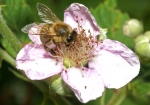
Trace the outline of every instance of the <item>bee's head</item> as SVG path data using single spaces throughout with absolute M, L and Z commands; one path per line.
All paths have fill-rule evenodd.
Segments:
M 73 41 L 76 39 L 77 33 L 74 29 L 73 31 L 72 28 L 68 25 L 64 23 L 60 23 L 59 21 L 59 24 L 56 24 L 55 27 L 54 26 L 57 36 L 60 36 L 61 37 L 63 42 L 65 42 L 66 45 L 68 45 Z

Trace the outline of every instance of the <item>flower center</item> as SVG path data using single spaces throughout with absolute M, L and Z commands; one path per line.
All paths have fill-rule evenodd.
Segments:
M 76 22 L 78 23 L 78 27 L 75 29 L 73 30 L 77 31 L 78 34 L 75 40 L 68 45 L 64 44 L 66 43 L 61 43 L 57 44 L 55 48 L 52 50 L 54 50 L 56 54 L 56 58 L 58 61 L 60 57 L 63 61 L 64 66 L 67 68 L 69 68 L 73 66 L 84 66 L 90 58 L 91 59 L 94 55 L 92 54 L 93 50 L 97 47 L 98 42 L 96 41 L 95 40 L 90 31 L 89 29 L 88 32 L 84 32 L 86 31 L 83 29 L 81 24 L 82 20 L 82 18 L 79 22 L 78 19 Z

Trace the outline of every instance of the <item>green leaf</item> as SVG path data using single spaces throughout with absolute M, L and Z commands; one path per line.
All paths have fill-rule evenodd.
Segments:
M 129 96 L 125 98 L 125 100 L 120 104 L 123 105 L 150 105 L 148 104 L 149 102 L 147 104 L 147 100 L 143 99 L 146 97 L 140 96 L 135 96 L 127 95 Z
M 105 5 L 107 5 L 112 8 L 114 8 L 118 5 L 117 4 L 116 0 L 106 0 L 105 3 Z
M 19 40 L 17 39 L 15 35 L 10 29 L 7 25 L 4 19 L 2 14 L 1 13 L 2 8 L 0 8 L 0 35 L 4 36 L 2 37 L 6 39 L 4 40 L 7 40 L 7 42 L 13 49 L 16 53 L 20 50 L 21 46 L 21 44 Z
M 142 95 L 147 94 L 150 92 L 150 83 L 136 83 L 131 85 L 131 89 L 134 93 L 134 94 L 138 95 Z
M 0 22 L 0 32 L 3 37 L 0 41 L 1 41 L 2 45 L 8 52 L 9 53 L 14 57 L 16 57 L 17 53 L 18 53 L 22 46 L 23 45 L 27 42 L 29 42 L 29 40 L 28 35 L 24 35 L 21 31 L 21 28 L 26 25 L 26 21 L 27 23 L 30 19 L 29 15 L 30 13 L 30 8 L 25 2 L 25 0 L 2 0 L 2 3 L 7 6 L 4 7 L 3 5 L 2 12 Z M 25 43 L 22 44 L 20 43 L 20 40 Z
M 5 39 L 2 39 L 1 42 L 2 45 L 6 50 L 9 54 L 15 58 L 16 56 L 16 52 L 14 50 Z
M 27 34 L 25 34 L 22 32 L 21 31 L 22 27 L 23 27 L 29 23 L 34 22 L 33 20 L 33 16 L 31 12 L 30 6 L 27 4 L 26 4 L 25 0 L 2 0 L 3 4 L 7 5 L 4 7 L 3 8 L 2 12 L 3 16 L 6 21 L 6 22 L 9 27 L 16 35 L 18 39 L 22 42 L 23 42 L 22 45 L 24 45 L 30 41 Z M 10 48 L 7 48 L 4 46 L 7 50 L 8 49 Z M 5 43 L 3 43 L 3 45 L 7 44 Z
M 4 17 L 8 25 L 13 31 L 14 32 L 18 34 L 18 36 L 21 32 L 21 28 L 30 20 L 30 17 L 29 17 L 31 13 L 30 10 L 31 12 L 29 5 L 28 6 L 25 2 L 25 0 L 2 0 L 3 4 L 7 5 L 7 6 L 3 8 L 2 13 L 3 13 L 3 17 Z
M 1 48 L 0 49 L 0 55 L 1 59 L 5 60 L 6 61 L 11 64 L 11 65 L 15 67 L 16 66 L 14 58 L 11 57 L 6 51 Z
M 115 8 L 117 5 L 116 0 L 106 0 L 103 4 L 99 4 L 95 9 L 90 9 L 92 14 L 93 14 L 96 19 L 96 20 L 100 27 L 104 28 L 108 28 L 108 32 L 107 34 L 108 38 L 112 39 L 113 40 L 117 40 L 127 45 L 128 47 L 133 48 L 133 44 L 132 39 L 129 38 L 124 35 L 123 36 L 123 32 L 122 27 L 125 21 L 129 19 L 129 16 L 128 15 L 123 13 L 116 9 Z

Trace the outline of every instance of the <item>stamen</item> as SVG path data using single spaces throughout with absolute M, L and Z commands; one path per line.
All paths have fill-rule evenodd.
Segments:
M 84 71 L 84 68 L 81 69 Z
M 78 15 L 76 15 L 76 18 L 78 18 Z
M 56 57 L 56 60 L 60 59 L 63 60 L 64 65 L 68 68 L 72 67 L 73 66 L 80 66 L 82 67 L 87 64 L 87 61 L 91 59 L 93 57 L 94 57 L 93 53 L 93 49 L 94 51 L 98 44 L 97 40 L 96 42 L 91 32 L 90 29 L 86 31 L 87 30 L 83 29 L 82 24 L 83 20 L 81 17 L 80 21 L 77 14 L 76 19 L 77 19 L 76 21 L 78 25 L 78 27 L 73 30 L 76 30 L 78 34 L 76 39 L 70 43 L 66 47 L 66 44 L 64 42 L 56 44 L 56 46 L 53 50 L 55 51 L 56 55 L 52 57 Z M 84 70 L 84 68 L 81 69 Z

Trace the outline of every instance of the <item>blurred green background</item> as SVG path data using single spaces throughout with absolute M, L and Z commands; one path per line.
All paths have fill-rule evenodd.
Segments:
M 143 23 L 144 27 L 144 31 L 150 30 L 150 0 L 115 0 L 109 4 L 107 4 L 107 0 L 75 0 L 77 1 L 71 0 L 1 0 L 0 3 L 7 6 L 3 7 L 2 13 L 5 20 L 10 29 L 15 33 L 23 45 L 24 45 L 31 41 L 28 39 L 27 35 L 21 32 L 21 28 L 30 23 L 35 22 L 42 22 L 38 16 L 36 6 L 37 2 L 40 2 L 48 6 L 59 18 L 63 20 L 63 14 L 65 9 L 72 3 L 77 2 L 83 4 L 89 8 L 96 19 L 99 25 L 103 28 L 108 28 L 108 38 L 118 40 L 125 44 L 132 49 L 134 49 L 134 45 L 132 39 L 125 36 L 123 36 L 122 27 L 124 21 L 133 18 L 139 19 Z M 33 84 L 16 77 L 10 70 L 10 68 L 15 70 L 14 66 L 4 60 L 0 56 L 0 105 L 42 105 L 43 99 L 45 99 L 43 93 Z M 144 87 L 139 87 L 140 93 L 142 90 L 142 94 L 133 94 L 129 92 L 127 96 L 121 105 L 150 105 L 150 96 L 149 92 L 150 88 L 149 79 L 149 75 L 148 75 L 141 79 L 147 84 L 141 85 Z M 16 54 L 9 46 L 5 40 L 1 35 L 0 38 L 0 47 L 8 52 L 11 56 L 15 58 Z M 150 67 L 148 63 L 147 65 L 143 65 L 140 73 L 137 78 L 139 78 L 147 73 L 150 73 Z M 84 105 L 78 101 L 76 97 L 64 97 L 67 99 L 74 105 Z M 111 89 L 107 89 L 106 94 L 106 100 L 104 101 L 109 101 L 110 97 L 116 90 Z M 91 101 L 85 105 L 101 105 L 100 104 L 100 97 L 95 101 Z M 60 101 L 58 105 L 66 105 L 63 103 L 64 99 L 53 95 L 56 101 Z M 54 105 L 53 100 L 47 99 L 43 105 Z M 116 23 L 115 19 L 119 19 L 119 21 L 116 27 L 115 23 Z M 139 82 L 133 82 L 138 84 Z M 107 21 L 108 23 L 103 22 Z

